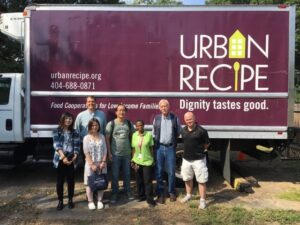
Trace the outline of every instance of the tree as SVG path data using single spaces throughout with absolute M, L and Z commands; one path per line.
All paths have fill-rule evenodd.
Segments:
M 0 50 L 1 48 L 0 55 L 0 66 L 1 70 L 0 72 L 23 72 L 23 54 L 21 50 L 21 44 L 16 41 L 13 41 L 4 35 L 2 33 L 0 36 Z
M 181 3 L 175 0 L 135 0 L 134 3 L 136 5 L 180 5 Z

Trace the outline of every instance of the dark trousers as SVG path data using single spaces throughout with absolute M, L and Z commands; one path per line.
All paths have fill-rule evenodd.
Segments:
M 153 174 L 153 167 L 151 166 L 143 166 L 139 165 L 139 167 L 136 171 L 136 178 L 137 188 L 138 198 L 144 198 L 146 197 L 148 203 L 152 203 L 153 201 L 153 188 L 152 184 Z
M 67 180 L 68 192 L 68 197 L 70 201 L 72 199 L 74 195 L 75 181 L 75 175 L 74 166 L 73 162 L 71 165 L 66 165 L 60 160 L 58 165 L 57 172 L 57 181 L 56 188 L 58 199 L 58 200 L 63 201 L 64 185 L 65 179 Z

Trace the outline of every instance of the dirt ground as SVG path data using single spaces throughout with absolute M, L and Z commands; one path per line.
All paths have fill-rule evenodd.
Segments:
M 121 195 L 121 199 L 117 204 L 113 205 L 109 204 L 110 189 L 106 191 L 104 196 L 105 200 L 105 210 L 88 211 L 84 185 L 82 183 L 82 170 L 77 171 L 77 178 L 74 202 L 76 204 L 74 209 L 70 210 L 66 208 L 60 212 L 56 211 L 57 200 L 55 190 L 55 171 L 50 163 L 42 162 L 35 163 L 29 162 L 10 170 L 0 170 L 0 224 L 4 225 L 15 224 L 101 224 L 124 224 L 128 225 L 135 224 L 161 224 L 165 225 L 174 224 L 178 225 L 187 224 L 193 224 L 192 218 L 189 210 L 189 206 L 182 204 L 178 201 L 174 203 L 167 200 L 166 205 L 159 205 L 154 208 L 148 208 L 146 202 L 127 201 Z M 244 193 L 233 190 L 229 184 L 222 178 L 221 174 L 213 163 L 210 164 L 210 180 L 208 183 L 208 207 L 215 205 L 220 206 L 239 206 L 251 209 L 256 208 L 288 209 L 300 211 L 300 203 L 293 201 L 283 200 L 278 197 L 280 193 L 290 190 L 295 190 L 300 192 L 300 161 L 286 161 L 278 162 L 278 159 L 268 162 L 246 161 L 236 163 L 242 170 L 258 179 L 260 187 L 253 188 L 254 193 Z M 184 194 L 184 189 L 179 186 L 178 189 L 179 199 Z M 135 182 L 131 181 L 134 189 Z

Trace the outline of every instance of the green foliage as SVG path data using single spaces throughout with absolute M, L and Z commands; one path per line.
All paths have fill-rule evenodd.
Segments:
M 279 198 L 288 200 L 292 201 L 296 201 L 300 202 L 300 192 L 299 188 L 298 190 L 294 189 L 296 190 L 288 190 L 286 191 L 287 192 L 281 193 L 277 196 L 279 196 Z
M 138 5 L 180 5 L 181 3 L 177 2 L 179 1 L 173 0 L 135 0 L 133 4 Z
M 19 42 L 10 40 L 10 39 L 1 33 L 0 34 L 0 50 L 1 48 L 0 55 L 0 66 L 1 70 L 0 72 L 4 73 L 7 72 L 23 72 L 23 54 L 21 49 L 21 45 Z
M 138 5 L 149 5 L 154 4 L 154 1 L 152 0 L 134 0 L 133 4 Z
M 118 4 L 119 2 L 119 0 L 32 0 L 31 3 L 40 4 Z
M 191 211 L 193 219 L 195 222 L 195 224 L 201 224 L 205 225 L 212 224 L 217 224 L 246 225 L 251 224 L 255 225 L 268 224 L 296 224 L 300 223 L 300 215 L 298 212 L 289 210 L 280 210 L 262 209 L 248 210 L 244 208 L 240 207 L 234 207 L 232 208 L 228 207 L 224 207 L 210 206 L 204 210 L 200 210 L 195 207 L 194 204 L 190 204 Z
M 247 210 L 242 208 L 237 207 L 231 208 L 211 206 L 204 210 L 200 210 L 196 208 L 192 210 L 192 216 L 194 221 L 196 221 L 196 224 L 219 224 L 244 225 L 251 224 L 256 224 L 252 221 L 253 219 L 251 213 L 247 212 Z

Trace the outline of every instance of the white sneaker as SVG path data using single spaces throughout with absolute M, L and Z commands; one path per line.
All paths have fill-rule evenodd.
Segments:
M 89 202 L 88 205 L 89 210 L 95 210 L 96 208 L 94 203 L 93 202 Z
M 182 203 L 186 203 L 191 200 L 192 196 L 191 195 L 187 195 L 179 201 Z
M 104 204 L 100 201 L 98 201 L 97 205 L 97 209 L 103 209 L 104 208 Z
M 205 209 L 206 207 L 206 203 L 205 199 L 200 199 L 199 205 L 198 209 Z

